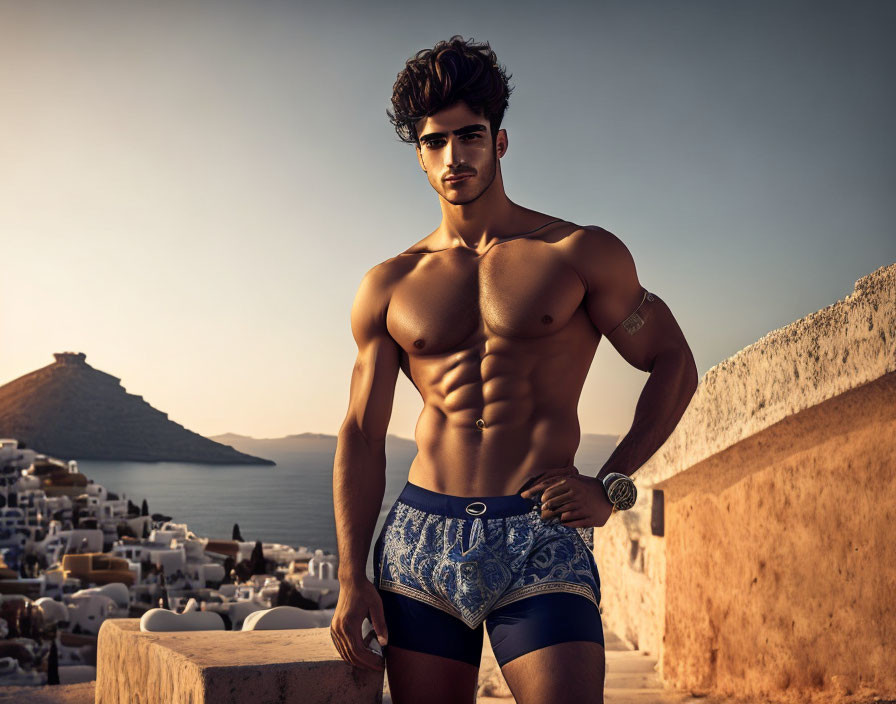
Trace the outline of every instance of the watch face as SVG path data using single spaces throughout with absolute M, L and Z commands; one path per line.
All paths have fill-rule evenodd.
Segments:
M 634 481 L 622 474 L 612 482 L 607 491 L 608 499 L 615 505 L 618 510 L 626 510 L 634 506 L 637 493 Z

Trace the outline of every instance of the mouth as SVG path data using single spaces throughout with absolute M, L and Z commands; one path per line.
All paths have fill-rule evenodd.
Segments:
M 453 183 L 464 180 L 471 177 L 474 174 L 466 173 L 447 177 L 443 180 L 448 183 Z

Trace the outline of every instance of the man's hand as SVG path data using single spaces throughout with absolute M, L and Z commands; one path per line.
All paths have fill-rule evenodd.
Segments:
M 613 505 L 607 498 L 599 479 L 578 474 L 578 470 L 573 467 L 574 473 L 550 470 L 533 485 L 520 494 L 526 499 L 541 494 L 542 519 L 547 520 L 559 517 L 560 522 L 570 527 L 600 527 L 605 525 L 613 511 Z
M 341 581 L 339 597 L 330 628 L 330 635 L 341 657 L 352 665 L 378 671 L 384 670 L 384 659 L 366 647 L 375 634 L 381 646 L 386 645 L 388 636 L 382 602 L 380 597 L 373 584 L 366 577 L 355 581 Z M 373 627 L 366 639 L 362 638 L 362 622 L 368 616 Z

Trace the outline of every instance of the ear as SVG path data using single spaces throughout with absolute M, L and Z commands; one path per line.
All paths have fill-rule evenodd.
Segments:
M 506 154 L 508 147 L 508 139 L 506 130 L 502 128 L 498 132 L 496 138 L 496 152 L 499 159 Z
M 426 172 L 427 170 L 424 163 L 421 150 L 419 142 L 416 147 L 416 153 L 418 160 L 418 162 L 423 171 Z

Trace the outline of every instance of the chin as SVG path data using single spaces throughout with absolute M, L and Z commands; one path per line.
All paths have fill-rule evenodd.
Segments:
M 446 201 L 453 205 L 464 205 L 473 202 L 483 195 L 487 189 L 487 187 L 476 190 L 470 188 L 464 189 L 468 192 L 456 192 L 452 194 L 445 191 L 439 191 L 440 196 Z M 468 186 L 475 186 L 475 184 L 468 184 Z
M 473 202 L 479 198 L 481 194 L 474 197 L 465 199 L 450 200 L 446 199 L 447 201 L 453 205 L 465 205 Z

